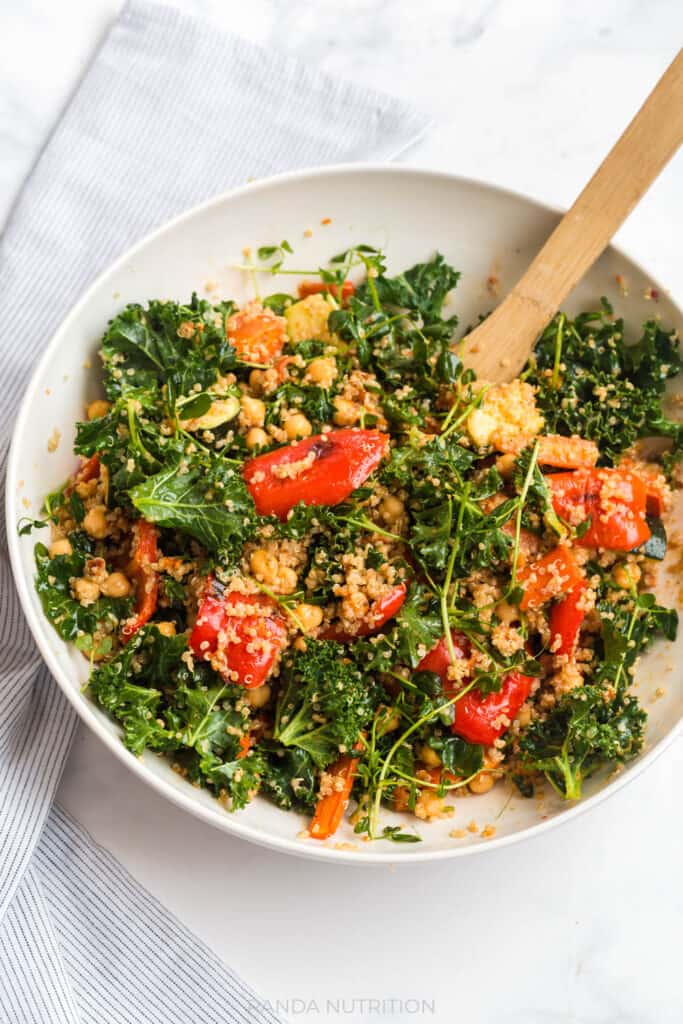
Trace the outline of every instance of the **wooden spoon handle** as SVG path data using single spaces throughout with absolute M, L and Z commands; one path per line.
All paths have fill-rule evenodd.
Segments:
M 508 296 L 464 341 L 464 362 L 486 380 L 511 379 L 517 375 L 528 358 L 539 335 L 572 289 L 603 251 L 614 234 L 683 141 L 683 54 L 681 50 L 627 128 Z

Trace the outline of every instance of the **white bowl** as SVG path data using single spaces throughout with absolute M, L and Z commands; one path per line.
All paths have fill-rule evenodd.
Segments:
M 231 267 L 242 259 L 242 249 L 289 240 L 295 250 L 296 267 L 314 268 L 354 242 L 385 246 L 391 270 L 401 270 L 439 250 L 464 275 L 450 302 L 465 327 L 495 304 L 488 278 L 497 277 L 501 296 L 512 286 L 558 220 L 558 213 L 519 195 L 457 177 L 398 166 L 354 165 L 285 175 L 243 187 L 185 213 L 138 244 L 97 279 L 59 328 L 35 371 L 19 411 L 8 465 L 7 507 L 11 560 L 22 604 L 35 639 L 57 682 L 85 723 L 143 780 L 181 807 L 220 829 L 281 851 L 337 862 L 368 863 L 412 862 L 460 856 L 498 847 L 565 822 L 618 789 L 648 764 L 673 740 L 683 713 L 683 686 L 675 665 L 683 657 L 683 637 L 674 645 L 659 643 L 639 664 L 636 689 L 650 715 L 645 752 L 618 773 L 589 780 L 583 802 L 569 805 L 549 794 L 542 802 L 526 800 L 501 784 L 485 797 L 455 799 L 455 818 L 428 824 L 418 822 L 422 844 L 362 843 L 346 823 L 328 843 L 296 838 L 306 821 L 258 797 L 246 810 L 231 815 L 208 794 L 185 783 L 161 757 L 148 753 L 138 760 L 123 748 L 117 726 L 80 691 L 89 670 L 83 656 L 62 642 L 43 615 L 33 584 L 33 549 L 38 536 L 18 537 L 16 522 L 28 513 L 37 515 L 44 497 L 76 468 L 72 448 L 75 421 L 81 417 L 84 404 L 99 394 L 97 347 L 107 322 L 125 303 L 156 298 L 187 299 L 193 290 L 206 295 L 208 284 L 222 296 L 242 299 L 250 293 L 244 275 Z M 659 314 L 666 325 L 681 323 L 680 312 L 661 289 L 658 304 L 643 297 L 653 283 L 644 271 L 615 249 L 608 249 L 565 305 L 572 312 L 594 307 L 601 295 L 607 295 L 635 333 L 644 319 Z M 473 832 L 458 840 L 448 835 L 454 829 L 463 829 L 471 821 L 495 826 L 495 837 L 486 839 Z M 55 427 L 62 438 L 56 451 L 48 452 L 48 437 L 36 431 L 33 410 L 38 407 L 49 435 Z M 293 289 L 296 278 L 282 277 L 263 281 L 264 293 Z M 663 574 L 659 594 L 671 604 L 677 600 L 676 578 Z M 628 297 L 622 296 L 614 278 L 621 273 L 628 284 Z M 406 819 L 386 813 L 388 824 Z M 677 522 L 681 526 L 683 507 L 677 507 Z M 659 686 L 665 695 L 654 699 Z

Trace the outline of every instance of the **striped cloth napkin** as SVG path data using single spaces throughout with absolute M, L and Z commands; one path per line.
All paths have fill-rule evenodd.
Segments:
M 0 354 L 3 365 L 0 423 L 3 461 L 20 394 L 43 346 L 88 281 L 133 241 L 183 209 L 250 178 L 307 165 L 392 157 L 416 140 L 427 127 L 426 119 L 395 100 L 331 78 L 288 57 L 264 51 L 168 8 L 132 1 L 113 26 L 24 187 L 0 243 Z M 7 1024 L 174 1024 L 187 1021 L 264 1023 L 276 1020 L 254 993 L 141 887 L 52 800 L 76 726 L 76 718 L 42 663 L 21 613 L 13 587 L 4 537 L 0 538 L 0 634 L 3 658 L 0 668 L 0 1019 Z

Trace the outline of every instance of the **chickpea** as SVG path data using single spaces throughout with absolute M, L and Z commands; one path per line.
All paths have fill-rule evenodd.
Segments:
M 341 603 L 341 612 L 343 618 L 351 620 L 364 618 L 367 614 L 369 609 L 369 602 L 363 591 L 356 591 L 344 598 Z
M 319 627 L 323 619 L 323 612 L 321 608 L 315 605 L 305 603 L 301 603 L 294 608 L 293 612 L 300 625 L 301 630 L 305 633 L 310 633 Z
M 472 793 L 478 795 L 482 795 L 490 791 L 493 787 L 495 783 L 495 779 L 491 773 L 481 772 L 469 782 L 469 788 Z
M 308 437 L 312 434 L 312 425 L 305 415 L 301 413 L 295 413 L 287 418 L 284 423 L 284 430 L 289 440 Z
M 266 432 L 261 427 L 251 427 L 246 436 L 246 445 L 251 450 L 258 448 L 267 446 L 269 442 L 269 438 Z
M 66 538 L 61 538 L 54 541 L 49 548 L 49 553 L 50 559 L 60 555 L 71 555 L 73 550 L 70 541 Z
M 83 574 L 85 578 L 93 580 L 101 587 L 102 583 L 107 576 L 106 561 L 100 557 L 94 557 L 86 560 Z
M 319 386 L 325 389 L 329 389 L 337 376 L 337 368 L 335 360 L 329 357 L 319 357 L 312 360 L 308 367 L 306 374 L 306 379 Z
M 73 590 L 75 598 L 83 605 L 86 606 L 93 604 L 100 597 L 100 587 L 96 582 L 83 578 L 79 578 L 73 581 Z
M 258 369 L 254 369 L 250 372 L 249 379 L 249 385 L 251 389 L 257 393 L 261 393 L 263 391 L 264 381 L 264 372 Z
M 429 767 L 439 767 L 441 764 L 441 758 L 435 750 L 427 744 L 422 744 L 417 751 L 419 760 Z
M 378 710 L 378 735 L 382 736 L 396 730 L 401 725 L 401 715 L 395 708 L 387 706 L 381 706 Z
M 258 709 L 262 708 L 269 702 L 271 695 L 271 688 L 268 684 L 264 684 L 259 687 L 246 690 L 246 699 L 253 708 Z
M 400 499 L 392 495 L 387 495 L 380 504 L 379 509 L 380 514 L 385 522 L 388 524 L 396 523 L 403 515 L 405 511 L 405 505 Z
M 531 708 L 528 704 L 524 704 L 516 717 L 516 721 L 520 728 L 526 728 L 530 723 L 532 719 L 532 713 Z
M 297 589 L 298 581 L 297 574 L 293 568 L 289 567 L 280 567 L 277 576 L 275 583 L 275 587 L 276 591 L 282 594 L 288 594 L 292 593 Z
M 250 565 L 251 571 L 256 578 L 267 584 L 271 584 L 275 583 L 278 577 L 279 569 L 279 564 L 277 559 L 273 554 L 262 548 L 258 548 L 251 553 L 250 558 Z
M 354 403 L 337 395 L 333 403 L 335 410 L 333 417 L 334 423 L 339 426 L 351 426 L 355 424 L 359 418 L 360 412 L 360 408 Z
M 101 399 L 96 399 L 88 404 L 86 411 L 87 419 L 90 421 L 104 416 L 111 410 L 111 403 Z
M 507 453 L 499 456 L 496 460 L 495 466 L 502 478 L 507 481 L 512 478 L 517 456 L 512 453 Z
M 166 637 L 171 637 L 176 635 L 176 625 L 171 621 L 163 621 L 155 623 L 156 627 L 161 634 Z
M 444 797 L 439 797 L 433 790 L 425 788 L 421 790 L 417 798 L 414 810 L 415 816 L 422 820 L 430 820 L 444 816 L 446 812 L 446 801 Z
M 520 616 L 519 609 L 506 601 L 500 601 L 495 607 L 495 613 L 503 624 L 508 625 L 516 621 L 519 621 Z
M 263 427 L 265 421 L 266 409 L 264 402 L 257 398 L 253 398 L 247 395 L 243 395 L 241 399 L 241 421 L 244 426 L 248 426 Z
M 642 575 L 640 567 L 635 563 L 619 563 L 614 568 L 612 574 L 615 584 L 621 589 L 628 590 L 637 585 Z
M 83 527 L 90 536 L 96 539 L 103 539 L 109 535 L 110 529 L 106 516 L 106 508 L 102 505 L 97 505 L 90 509 L 86 514 L 83 520 Z
M 345 617 L 352 618 L 361 618 L 366 616 L 370 607 L 370 602 L 368 596 L 362 590 L 353 590 L 347 597 L 342 600 L 343 613 Z
M 114 572 L 109 575 L 100 585 L 102 593 L 106 596 L 113 598 L 126 598 L 131 592 L 131 584 L 125 575 L 120 572 Z

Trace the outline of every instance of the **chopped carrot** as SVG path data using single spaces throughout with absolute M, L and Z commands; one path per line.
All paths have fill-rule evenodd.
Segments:
M 311 837 L 322 840 L 329 838 L 335 833 L 340 824 L 350 796 L 358 763 L 358 759 L 348 755 L 344 755 L 330 768 L 328 773 L 332 779 L 332 791 L 319 798 L 309 830 Z
M 252 301 L 237 312 L 228 317 L 226 323 L 226 332 L 240 359 L 249 363 L 270 364 L 281 354 L 287 339 L 286 320 L 256 301 Z
M 242 759 L 248 754 L 251 744 L 251 735 L 247 733 L 240 737 L 239 744 L 240 751 L 237 755 L 237 760 Z

